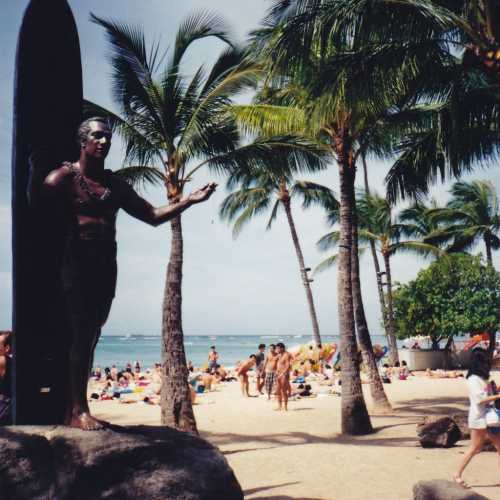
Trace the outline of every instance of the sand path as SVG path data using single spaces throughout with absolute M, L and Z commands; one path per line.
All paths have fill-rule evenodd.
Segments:
M 275 412 L 275 401 L 268 402 L 264 397 L 247 399 L 242 398 L 236 383 L 222 384 L 218 390 L 202 396 L 195 408 L 196 419 L 202 436 L 220 448 L 233 469 L 248 499 L 265 498 L 274 500 L 365 499 L 399 500 L 412 498 L 411 491 L 413 484 L 420 480 L 429 479 L 450 478 L 468 443 L 463 441 L 451 449 L 423 449 L 416 445 L 415 425 L 421 415 L 440 415 L 467 409 L 465 382 L 461 378 L 456 380 L 413 378 L 408 381 L 399 381 L 385 386 L 396 411 L 394 415 L 372 416 L 372 422 L 377 432 L 368 436 L 352 438 L 340 436 L 340 397 L 328 396 L 290 402 L 290 412 Z M 491 499 L 500 499 L 500 469 L 495 453 L 484 453 L 476 456 L 464 476 L 477 492 Z M 92 405 L 95 415 L 118 424 L 160 424 L 159 408 L 143 404 L 123 405 L 113 402 L 99 402 Z M 500 373 L 496 373 L 494 377 L 500 386 Z

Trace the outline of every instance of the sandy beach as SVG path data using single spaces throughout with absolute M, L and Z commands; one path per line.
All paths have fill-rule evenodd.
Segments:
M 200 435 L 221 449 L 234 471 L 248 499 L 263 498 L 276 500 L 297 499 L 307 500 L 332 499 L 410 499 L 413 484 L 420 480 L 431 479 L 449 479 L 468 444 L 465 440 L 450 449 L 422 449 L 416 442 L 416 424 L 422 415 L 443 415 L 467 409 L 467 393 L 464 379 L 431 379 L 424 377 L 412 377 L 407 381 L 397 381 L 385 386 L 395 410 L 393 415 L 371 415 L 376 433 L 362 437 L 345 437 L 340 435 L 340 397 L 327 395 L 291 401 L 287 413 L 274 411 L 276 403 L 263 397 L 246 399 L 241 396 L 237 382 L 219 384 L 216 391 L 201 395 L 194 407 Z M 139 403 L 126 405 L 113 401 L 92 402 L 92 410 L 96 416 L 120 425 L 135 424 L 160 425 L 160 407 Z M 485 452 L 475 458 L 465 473 L 465 478 L 477 492 L 491 499 L 500 499 L 500 468 L 494 453 Z M 500 385 L 500 371 L 492 375 Z M 371 399 L 365 384 L 367 403 Z

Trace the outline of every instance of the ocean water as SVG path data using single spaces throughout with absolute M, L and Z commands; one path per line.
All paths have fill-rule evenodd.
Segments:
M 206 363 L 210 346 L 215 345 L 218 353 L 220 363 L 226 366 L 234 366 L 238 360 L 244 359 L 256 352 L 260 342 L 268 345 L 272 343 L 283 342 L 287 347 L 291 347 L 307 343 L 311 340 L 311 336 L 303 335 L 288 336 L 284 335 L 257 335 L 247 336 L 229 335 L 201 336 L 185 336 L 185 347 L 187 360 L 192 362 L 196 368 Z M 126 335 L 128 336 L 104 336 L 99 340 L 94 357 L 94 365 L 105 367 L 115 365 L 120 368 L 125 366 L 127 362 L 134 363 L 138 360 L 145 367 L 152 367 L 155 362 L 159 362 L 161 357 L 161 336 Z M 373 336 L 372 340 L 374 344 L 386 345 L 386 336 Z M 323 343 L 339 342 L 339 336 L 322 336 Z

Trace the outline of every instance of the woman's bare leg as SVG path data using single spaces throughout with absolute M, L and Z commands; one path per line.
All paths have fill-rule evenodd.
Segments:
M 497 456 L 499 465 L 500 467 L 500 433 L 496 433 L 494 434 L 490 432 L 488 432 L 488 438 L 491 440 L 497 451 Z
M 465 486 L 462 476 L 463 472 L 472 459 L 476 454 L 480 453 L 483 447 L 487 434 L 487 429 L 471 429 L 471 443 L 469 448 L 465 454 L 456 472 L 453 477 L 456 482 L 460 484 Z

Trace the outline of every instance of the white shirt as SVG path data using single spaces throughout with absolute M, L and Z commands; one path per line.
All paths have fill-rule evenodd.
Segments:
M 469 392 L 470 406 L 469 410 L 468 423 L 469 428 L 474 429 L 484 429 L 487 427 L 485 418 L 488 407 L 485 403 L 481 405 L 478 403 L 488 397 L 487 388 L 487 382 L 477 375 L 471 375 L 467 380 Z

